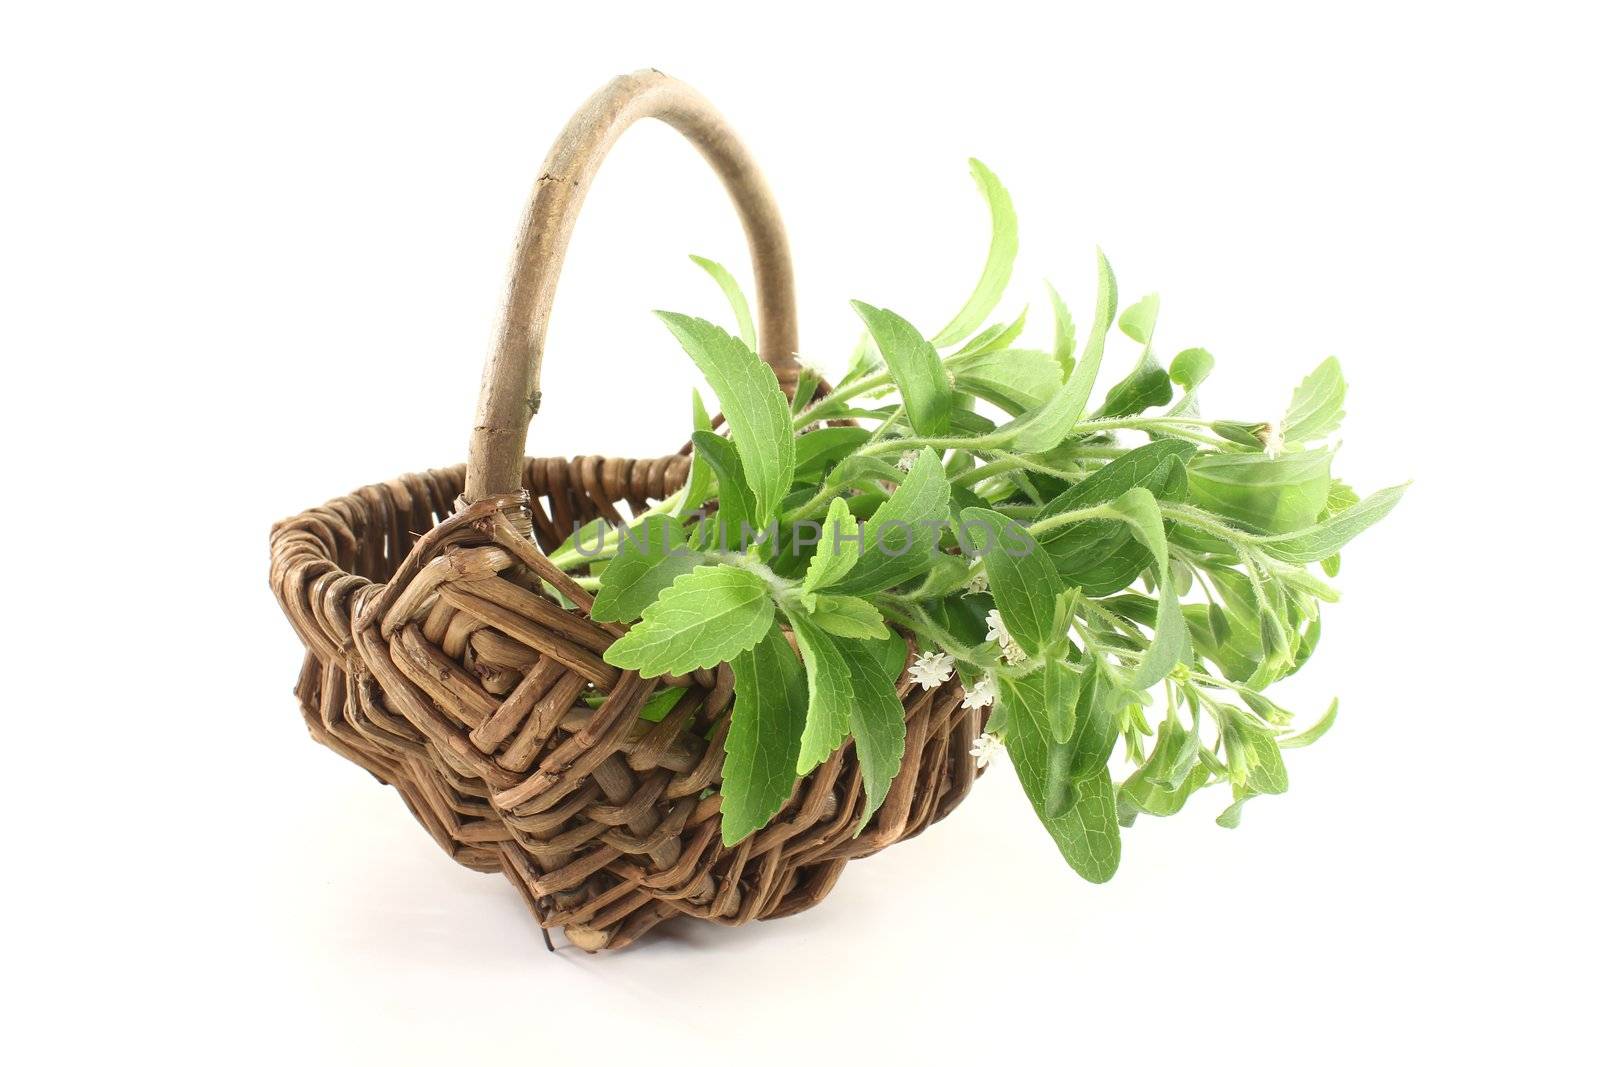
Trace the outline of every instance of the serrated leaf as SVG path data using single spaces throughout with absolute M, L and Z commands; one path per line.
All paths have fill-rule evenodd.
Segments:
M 834 584 L 832 591 L 858 595 L 877 592 L 921 576 L 932 567 L 939 536 L 937 525 L 949 522 L 949 485 L 939 459 L 931 449 L 923 449 L 907 477 L 862 528 L 863 544 L 861 558 L 844 578 Z
M 1050 296 L 1054 317 L 1055 334 L 1054 357 L 1061 371 L 1062 380 L 1071 375 L 1075 365 L 1074 353 L 1076 344 L 1075 327 L 1072 317 L 1065 303 L 1053 286 L 1047 282 L 1046 287 Z
M 816 625 L 834 636 L 864 640 L 885 640 L 891 635 L 879 611 L 869 602 L 858 597 L 823 593 L 815 596 L 810 618 Z
M 797 774 L 804 775 L 828 758 L 849 733 L 851 705 L 853 695 L 848 664 L 833 638 L 800 612 L 793 612 L 789 617 L 806 670 L 808 697 L 805 724 L 795 768 Z
M 874 307 L 861 301 L 852 301 L 852 306 L 867 325 L 905 403 L 908 418 L 916 433 L 925 436 L 941 436 L 949 431 L 952 404 L 952 394 L 945 370 L 932 344 L 925 340 L 912 324 L 891 311 Z
M 1027 797 L 1069 865 L 1088 881 L 1099 883 L 1110 879 L 1120 862 L 1120 832 L 1116 816 L 1115 790 L 1105 766 L 1072 783 L 1073 802 L 1064 815 L 1049 815 L 1049 765 L 1055 744 L 1050 737 L 1048 727 L 1036 710 L 1043 702 L 1042 684 L 1034 676 L 1022 679 L 1000 679 L 1000 701 L 1007 710 L 1006 748 Z
M 718 262 L 691 254 L 690 260 L 703 269 L 717 283 L 733 311 L 741 340 L 750 351 L 757 352 L 757 335 L 747 299 L 733 275 Z
M 1336 358 L 1329 357 L 1301 382 L 1294 392 L 1289 409 L 1283 420 L 1282 431 L 1284 440 L 1289 443 L 1317 440 L 1327 436 L 1337 430 L 1342 421 L 1346 384 Z
M 973 293 L 951 322 L 931 339 L 933 344 L 940 347 L 956 344 L 971 335 L 997 306 L 1011 275 L 1018 247 L 1017 220 L 1010 196 L 996 176 L 981 161 L 970 159 L 971 172 L 988 205 L 991 219 L 991 239 L 985 265 Z
M 708 321 L 670 312 L 657 312 L 715 390 L 743 466 L 745 477 L 754 499 L 755 511 L 752 525 L 760 527 L 772 516 L 791 483 L 795 464 L 794 434 L 787 400 L 772 369 L 742 342 Z
M 1010 634 L 1028 655 L 1035 656 L 1050 643 L 1057 596 L 1065 591 L 1065 587 L 1050 558 L 1027 530 L 1014 520 L 988 509 L 967 508 L 962 511 L 962 539 L 985 563 L 992 595 Z
M 686 536 L 680 523 L 674 518 L 658 515 L 645 518 L 633 528 L 616 533 L 619 540 L 618 552 L 601 575 L 600 584 L 590 615 L 597 621 L 630 621 L 639 617 L 660 593 L 705 560 L 702 554 L 687 549 Z
M 836 644 L 849 669 L 853 698 L 850 708 L 850 729 L 862 774 L 866 802 L 864 811 L 855 831 L 858 835 L 883 802 L 904 758 L 906 733 L 904 708 L 895 689 L 898 670 L 891 676 L 885 669 L 883 656 L 875 647 L 880 642 L 845 640 Z
M 694 454 L 702 459 L 717 480 L 717 510 L 700 528 L 697 544 L 700 548 L 714 547 L 727 551 L 742 551 L 747 539 L 756 528 L 754 498 L 746 482 L 742 462 L 734 444 L 710 431 L 696 431 L 692 436 Z
M 1378 490 L 1356 504 L 1335 512 L 1315 526 L 1303 531 L 1269 537 L 1259 543 L 1259 547 L 1269 555 L 1286 562 L 1305 564 L 1325 559 L 1335 554 L 1358 535 L 1387 515 L 1401 499 L 1407 486 L 1401 485 Z
M 755 646 L 770 627 L 775 611 L 765 581 L 749 571 L 727 566 L 702 567 L 677 578 L 643 613 L 642 620 L 605 652 L 605 661 L 619 668 L 636 671 L 645 678 L 667 673 L 681 674 L 718 665 Z
M 734 701 L 726 740 L 722 782 L 721 829 L 723 844 L 731 846 L 763 826 L 779 811 L 792 793 L 796 779 L 795 768 L 805 721 L 807 693 L 803 666 L 774 621 L 760 643 L 733 658 Z
M 860 557 L 862 549 L 862 533 L 844 498 L 836 497 L 830 503 L 828 512 L 822 524 L 816 551 L 807 569 L 802 588 L 804 593 L 812 593 L 836 583 L 850 571 Z

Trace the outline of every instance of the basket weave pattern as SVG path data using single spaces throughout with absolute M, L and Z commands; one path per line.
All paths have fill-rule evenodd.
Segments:
M 543 928 L 563 927 L 570 941 L 588 950 L 626 945 L 664 919 L 683 914 L 729 925 L 792 914 L 821 900 L 848 862 L 920 831 L 959 803 L 976 775 L 969 749 L 980 727 L 978 711 L 961 707 L 962 689 L 954 679 L 930 692 L 900 678 L 907 723 L 906 760 L 882 807 L 859 836 L 851 836 L 864 804 L 859 766 L 849 742 L 798 784 L 784 809 L 765 827 L 730 849 L 721 843 L 718 786 L 733 683 L 728 665 L 670 681 L 690 689 L 659 724 L 636 715 L 656 683 L 606 665 L 602 653 L 625 629 L 588 619 L 589 596 L 545 558 L 575 525 L 601 516 L 617 524 L 673 491 L 687 475 L 686 456 L 646 461 L 590 458 L 525 461 L 522 493 L 459 506 L 464 467 L 410 475 L 342 497 L 276 525 L 272 534 L 272 587 L 308 651 L 296 691 L 312 737 L 396 788 L 414 815 L 453 859 L 477 871 L 502 871 L 521 892 Z M 560 590 L 578 611 L 547 595 L 544 582 Z M 605 696 L 597 709 L 580 698 L 597 691 Z

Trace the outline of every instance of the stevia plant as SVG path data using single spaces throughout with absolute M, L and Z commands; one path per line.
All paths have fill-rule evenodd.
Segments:
M 695 258 L 730 299 L 737 335 L 696 317 L 659 313 L 716 393 L 728 434 L 714 433 L 706 405 L 694 394 L 691 468 L 684 488 L 622 530 L 586 526 L 551 557 L 595 593 L 593 618 L 633 624 L 604 656 L 614 666 L 661 678 L 731 662 L 736 690 L 720 788 L 723 842 L 733 844 L 763 826 L 787 801 L 795 783 L 852 738 L 867 800 L 859 830 L 883 801 L 905 753 L 904 712 L 895 687 L 914 639 L 910 678 L 926 690 L 959 673 L 967 706 L 990 708 L 975 754 L 982 763 L 1003 745 L 1035 810 L 1069 864 L 1090 882 L 1108 880 L 1120 861 L 1120 830 L 1141 814 L 1171 816 L 1198 790 L 1225 782 L 1232 796 L 1216 822 L 1233 828 L 1247 799 L 1288 788 L 1282 750 L 1312 743 L 1333 724 L 1338 701 L 1303 731 L 1266 690 L 1305 664 L 1320 638 L 1320 604 L 1338 598 L 1324 578 L 1337 575 L 1340 548 L 1395 507 L 1403 486 L 1360 496 L 1330 473 L 1346 388 L 1336 360 L 1324 360 L 1294 390 L 1285 414 L 1273 421 L 1218 421 L 1202 416 L 1197 392 L 1214 367 L 1206 349 L 1185 348 L 1163 366 L 1153 345 L 1159 298 L 1147 295 L 1120 312 L 1112 267 L 1100 255 L 1096 307 L 1085 338 L 1052 288 L 1053 336 L 1047 349 L 1019 347 L 1027 313 L 980 329 L 1007 288 L 1018 243 L 1009 194 L 983 164 L 971 162 L 993 222 L 989 255 L 975 291 L 949 323 L 928 337 L 896 312 L 856 301 L 865 332 L 846 373 L 830 392 L 808 371 L 791 402 L 755 351 L 751 313 L 736 280 L 716 262 Z M 1140 347 L 1134 367 L 1090 406 L 1113 325 Z M 659 719 L 684 691 L 663 683 L 642 712 Z M 1110 765 L 1125 760 L 1133 771 L 1116 783 Z

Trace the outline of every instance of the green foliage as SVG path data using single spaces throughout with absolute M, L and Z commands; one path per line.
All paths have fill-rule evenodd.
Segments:
M 900 315 L 856 301 L 867 331 L 831 393 L 809 372 L 791 400 L 757 356 L 748 305 L 735 279 L 715 262 L 695 258 L 727 294 L 740 337 L 696 318 L 661 314 L 711 386 L 728 425 L 718 434 L 698 393 L 691 412 L 692 451 L 685 488 L 616 531 L 602 519 L 588 523 L 550 557 L 595 592 L 594 619 L 634 624 L 604 654 L 608 663 L 655 678 L 731 663 L 735 687 L 720 788 L 722 841 L 732 846 L 768 823 L 792 796 L 796 782 L 849 742 L 860 767 L 855 829 L 864 829 L 888 796 L 905 755 L 906 725 L 899 683 L 911 640 L 926 658 L 905 681 L 913 687 L 951 660 L 972 701 L 994 692 L 985 729 L 1004 746 L 1035 813 L 1069 865 L 1090 882 L 1109 879 L 1120 861 L 1121 831 L 1142 816 L 1169 817 L 1206 789 L 1225 784 L 1230 795 L 1216 822 L 1237 827 L 1245 802 L 1288 789 L 1283 750 L 1312 744 L 1333 725 L 1338 705 L 1304 730 L 1267 691 L 1306 664 L 1322 636 L 1321 604 L 1338 596 L 1319 574 L 1337 575 L 1345 546 L 1395 509 L 1404 486 L 1359 495 L 1331 473 L 1347 388 L 1337 362 L 1324 361 L 1294 389 L 1283 419 L 1201 419 L 1195 393 L 1216 367 L 1205 348 L 1185 347 L 1164 363 L 1154 344 L 1159 299 L 1149 295 L 1121 311 L 1111 265 L 1099 254 L 1094 315 L 1082 339 L 1063 300 L 1050 288 L 1051 336 L 1025 347 L 1026 311 L 991 323 L 1016 257 L 1016 212 L 994 174 L 973 163 L 994 229 L 978 288 L 949 325 L 928 340 Z M 1131 372 L 1107 388 L 1097 384 L 1115 325 L 1137 348 Z M 656 722 L 679 706 L 685 689 L 660 686 L 640 714 Z M 705 736 L 715 724 L 688 716 Z
M 958 343 L 973 333 L 998 303 L 1010 279 L 1018 245 L 1018 231 L 1017 220 L 1009 194 L 993 173 L 977 159 L 970 159 L 972 174 L 986 200 L 991 215 L 992 235 L 987 258 L 977 286 L 966 303 L 951 322 L 932 338 L 932 344 L 942 347 Z
M 643 613 L 642 621 L 606 650 L 606 662 L 651 678 L 666 673 L 683 674 L 699 669 L 713 667 L 754 646 L 771 626 L 775 610 L 766 585 L 758 575 L 736 567 L 699 567 L 675 579 Z
M 731 659 L 737 695 L 725 744 L 722 790 L 722 838 L 725 845 L 733 845 L 768 822 L 793 792 L 804 721 L 806 694 L 804 668 L 775 623 L 755 646 Z

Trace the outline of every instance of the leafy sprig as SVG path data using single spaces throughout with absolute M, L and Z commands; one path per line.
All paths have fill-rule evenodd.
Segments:
M 796 782 L 851 737 L 862 769 L 865 826 L 885 798 L 905 752 L 905 722 L 896 686 L 915 641 L 912 680 L 929 687 L 959 671 L 970 706 L 989 708 L 983 752 L 1002 741 L 1032 806 L 1069 864 L 1091 882 L 1109 879 L 1120 861 L 1120 832 L 1140 815 L 1171 816 L 1202 788 L 1226 784 L 1232 798 L 1216 821 L 1236 827 L 1245 801 L 1288 788 L 1281 750 L 1311 744 L 1333 724 L 1338 702 L 1304 731 L 1265 690 L 1304 665 L 1321 636 L 1320 606 L 1338 595 L 1310 566 L 1336 576 L 1340 549 L 1396 506 L 1402 485 L 1360 497 L 1330 473 L 1346 388 L 1338 363 L 1328 358 L 1299 383 L 1281 419 L 1243 422 L 1203 418 L 1198 393 L 1216 364 L 1205 348 L 1183 348 L 1164 366 L 1154 345 L 1160 299 L 1150 294 L 1121 310 L 1111 265 L 1099 255 L 1096 308 L 1082 344 L 1067 305 L 1051 287 L 1052 335 L 1048 349 L 1016 348 L 1027 314 L 980 328 L 1001 301 L 1017 251 L 1016 216 L 1008 193 L 989 169 L 972 161 L 994 227 L 988 257 L 972 297 L 930 338 L 892 310 L 856 301 L 866 333 L 832 392 L 807 373 L 791 402 L 754 351 L 749 305 L 733 276 L 716 262 L 695 258 L 729 298 L 737 335 L 697 317 L 660 315 L 716 393 L 728 430 L 717 435 L 698 394 L 693 397 L 693 461 L 685 488 L 620 531 L 581 530 L 551 558 L 596 591 L 594 618 L 634 624 L 605 654 L 613 665 L 664 679 L 729 661 L 736 688 L 721 785 L 723 841 L 731 845 L 763 826 L 787 803 Z M 1114 327 L 1139 347 L 1131 370 L 1090 407 Z M 1119 750 L 1133 770 L 1118 784 L 1110 771 Z M 674 700 L 665 686 L 646 708 L 657 715 Z

